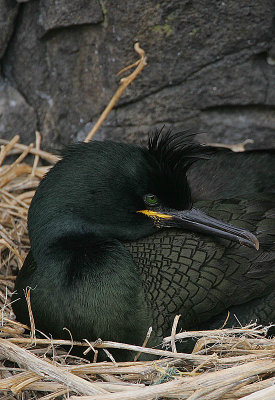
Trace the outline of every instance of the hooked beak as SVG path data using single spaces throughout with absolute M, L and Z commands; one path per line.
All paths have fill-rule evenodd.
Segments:
M 259 241 L 251 232 L 234 226 L 211 217 L 196 208 L 192 208 L 191 210 L 184 210 L 180 211 L 171 209 L 160 209 L 155 211 L 151 210 L 140 210 L 139 212 L 153 219 L 156 226 L 160 228 L 179 228 L 198 232 L 223 238 L 234 241 L 238 243 L 259 250 Z

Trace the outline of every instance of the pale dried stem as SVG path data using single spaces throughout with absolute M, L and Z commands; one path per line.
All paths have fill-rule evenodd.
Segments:
M 65 389 L 64 385 L 54 382 L 38 382 L 42 378 L 34 372 L 23 372 L 8 378 L 0 380 L 0 390 L 11 390 L 15 393 L 17 393 L 23 389 L 27 390 L 48 391 L 57 392 Z M 144 384 L 135 384 L 124 382 L 114 377 L 109 377 L 114 380 L 111 382 L 94 382 L 93 385 L 101 389 L 113 392 L 117 392 L 130 390 L 136 390 L 137 388 L 141 388 L 145 386 Z
M 0 275 L 0 280 L 14 280 L 18 277 L 17 276 L 13 276 L 9 275 L 5 276 L 4 275 Z
M 36 343 L 35 328 L 35 324 L 33 315 L 31 305 L 31 289 L 32 288 L 28 287 L 27 288 L 23 290 L 26 299 L 28 310 L 30 323 L 31 329 L 31 336 L 30 338 L 35 345 Z
M 272 353 L 263 351 L 261 355 L 257 354 L 250 354 L 246 356 L 242 356 L 222 358 L 219 359 L 218 357 L 214 360 L 212 356 L 195 354 L 181 353 L 174 353 L 170 351 L 149 348 L 121 343 L 114 342 L 108 341 L 102 341 L 98 342 L 91 342 L 90 344 L 95 348 L 99 348 L 103 349 L 110 348 L 126 350 L 141 352 L 146 354 L 150 354 L 158 356 L 166 357 L 189 361 L 195 363 L 193 364 L 199 365 L 203 362 L 206 362 L 224 365 L 229 365 L 235 362 L 241 362 L 250 361 L 259 357 L 268 357 L 275 352 L 275 349 Z
M 205 145 L 207 146 L 220 148 L 224 148 L 229 149 L 234 152 L 244 152 L 246 144 L 250 144 L 255 142 L 251 139 L 247 139 L 242 142 L 236 144 L 232 144 L 214 143 L 206 143 Z
M 228 394 L 228 396 L 225 396 L 225 399 L 231 400 L 235 399 L 239 399 L 250 394 L 254 393 L 271 386 L 275 386 L 275 377 L 274 377 L 266 379 L 248 385 L 244 384 L 242 388 L 233 391 Z
M 26 208 L 27 211 L 28 209 L 28 205 L 23 201 L 22 200 L 20 197 L 21 196 L 15 196 L 12 194 L 6 191 L 7 190 L 0 189 L 0 193 L 2 193 L 4 197 L 5 196 L 13 200 L 14 203 L 17 203 L 21 205 L 22 207 Z
M 273 386 L 266 388 L 263 389 L 247 396 L 243 397 L 242 400 L 274 400 L 275 398 L 275 387 L 273 384 Z
M 32 170 L 32 166 L 31 168 L 28 164 L 23 164 L 25 163 L 14 166 L 11 170 L 10 168 L 8 173 L 4 172 L 0 180 L 0 188 L 1 188 L 7 185 L 9 182 L 14 180 L 18 177 L 22 175 L 26 175 L 31 174 Z M 36 171 L 36 175 L 37 173 L 39 171 Z
M 145 339 L 142 345 L 142 347 L 146 347 L 151 335 L 152 331 L 152 327 L 149 327 L 149 328 L 146 335 Z M 139 357 L 142 353 L 140 352 L 138 352 L 135 357 L 134 360 L 135 361 L 137 361 Z
M 70 340 L 66 340 L 58 339 L 60 340 L 48 339 L 44 339 L 36 338 L 36 345 L 41 345 L 46 346 L 50 345 L 61 346 L 71 346 L 71 345 L 87 347 L 87 343 L 77 342 L 73 342 Z M 23 337 L 25 338 L 20 337 L 18 338 L 10 338 L 6 339 L 8 340 L 12 343 L 16 344 L 29 345 L 33 345 L 33 340 L 29 338 Z M 25 329 L 30 329 L 29 327 L 25 326 L 24 325 Z
M 24 259 L 23 261 L 23 259 L 15 247 L 12 246 L 9 242 L 4 239 L 0 239 L 0 244 L 5 245 L 3 246 L 9 248 L 12 253 L 16 256 L 18 260 L 20 265 L 22 266 L 23 264 Z
M 117 77 L 124 73 L 125 72 L 139 65 L 140 61 L 141 60 L 137 60 L 137 61 L 125 67 L 119 71 L 116 75 Z
M 139 54 L 140 58 L 137 62 L 123 69 L 125 71 L 132 67 L 137 66 L 135 70 L 127 77 L 121 79 L 119 88 L 117 90 L 110 101 L 107 106 L 102 113 L 94 126 L 87 136 L 84 142 L 89 142 L 92 138 L 98 129 L 102 124 L 110 112 L 113 108 L 124 91 L 134 80 L 140 73 L 147 64 L 147 61 L 144 50 L 140 48 L 139 43 L 135 43 L 134 47 L 135 51 Z
M 24 366 L 29 370 L 36 373 L 42 377 L 49 377 L 63 384 L 69 388 L 80 393 L 88 395 L 106 393 L 106 391 L 95 387 L 94 384 L 87 381 L 66 371 L 62 371 L 61 369 L 47 361 L 43 360 L 32 354 L 28 351 L 17 346 L 4 339 L 0 339 L 0 354 L 4 355 L 6 359 L 17 363 Z
M 177 326 L 181 315 L 176 315 L 173 322 L 171 333 L 171 347 L 173 352 L 176 353 L 177 353 L 176 345 L 175 342 L 175 338 Z
M 208 330 L 202 331 L 191 331 L 181 332 L 175 335 L 175 340 L 180 340 L 188 338 L 199 337 L 218 337 L 221 335 L 234 335 L 234 336 L 239 334 L 244 335 L 250 335 L 254 337 L 256 336 L 260 337 L 260 335 L 265 334 L 268 328 L 264 327 L 257 327 L 253 324 L 253 329 L 247 327 L 230 329 L 230 328 L 223 329 L 219 329 L 207 331 Z M 163 343 L 167 343 L 171 342 L 171 336 L 170 336 L 163 338 Z
M 30 148 L 29 151 L 29 153 L 35 155 L 39 155 L 40 157 L 53 164 L 55 164 L 60 158 L 52 154 L 45 151 L 34 149 L 36 148 Z M 27 149 L 28 147 L 28 146 L 21 144 L 15 144 L 13 147 L 23 151 Z M 0 143 L 7 144 L 9 143 L 9 141 L 4 139 L 0 139 Z
M 16 160 L 4 170 L 1 172 L 0 173 L 0 178 L 7 174 L 16 166 L 22 162 L 25 157 L 29 154 L 30 150 L 33 146 L 33 144 L 30 144 Z
M 18 136 L 17 134 L 16 137 L 15 135 L 11 141 L 7 141 L 7 145 L 6 146 L 2 145 L 1 147 L 0 160 L 0 166 L 1 166 L 5 158 L 10 151 L 18 141 L 20 138 L 19 134 Z
M 150 400 L 155 398 L 168 396 L 168 397 L 185 399 L 190 397 L 190 391 L 196 391 L 202 389 L 210 393 L 216 391 L 217 396 L 212 398 L 211 400 L 215 400 L 220 399 L 220 395 L 226 383 L 227 386 L 226 391 L 230 390 L 235 386 L 242 384 L 242 380 L 254 377 L 256 380 L 258 375 L 271 373 L 275 371 L 275 361 L 271 360 L 258 360 L 258 361 L 236 366 L 228 369 L 224 369 L 220 371 L 211 372 L 194 377 L 186 378 L 179 378 L 167 383 L 151 386 L 135 390 L 135 392 L 129 391 L 122 393 L 115 393 L 107 395 L 72 397 L 69 398 L 72 400 L 102 400 Z
M 39 162 L 39 158 L 40 158 L 39 154 L 37 153 L 35 156 L 33 164 L 31 176 L 35 176 L 35 172 Z M 35 132 L 36 136 L 36 143 L 35 148 L 37 152 L 39 152 L 40 148 L 41 140 L 41 135 L 39 131 L 37 131 Z
M 32 376 L 20 383 L 12 386 L 10 388 L 11 391 L 15 394 L 19 393 L 23 389 L 30 384 L 41 379 L 40 375 L 32 374 L 34 376 Z
M 54 392 L 56 393 L 49 394 L 40 398 L 39 400 L 51 400 L 68 393 L 71 391 L 67 389 L 63 389 L 61 390 Z

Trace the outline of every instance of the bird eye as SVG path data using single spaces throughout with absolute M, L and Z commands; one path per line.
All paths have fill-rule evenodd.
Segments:
M 144 202 L 149 206 L 154 206 L 158 205 L 159 201 L 157 196 L 153 194 L 148 194 L 144 196 Z

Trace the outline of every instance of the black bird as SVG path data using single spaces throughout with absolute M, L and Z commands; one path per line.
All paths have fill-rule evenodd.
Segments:
M 242 324 L 256 319 L 265 324 L 275 321 L 274 287 L 275 279 L 274 211 L 275 207 L 274 194 L 270 193 L 275 182 L 273 155 L 260 153 L 234 154 L 219 149 L 210 154 L 209 149 L 194 142 L 193 136 L 188 133 L 162 132 L 150 136 L 148 148 L 108 141 L 73 144 L 64 151 L 62 160 L 53 167 L 41 182 L 31 203 L 28 220 L 31 249 L 17 278 L 13 298 L 13 308 L 18 320 L 28 325 L 29 316 L 23 290 L 31 286 L 31 304 L 36 326 L 40 330 L 57 338 L 69 337 L 64 328 L 68 328 L 75 340 L 99 338 L 141 345 L 150 325 L 154 326 L 150 345 L 159 345 L 163 336 L 169 334 L 175 314 L 181 313 L 181 329 L 208 328 L 222 323 L 228 310 L 237 315 Z M 126 359 L 130 354 L 117 352 L 118 359 Z M 255 167 L 256 156 L 260 167 Z M 250 231 L 257 233 L 259 241 Z M 193 199 L 197 202 L 193 208 Z M 231 324 L 237 321 L 232 318 Z

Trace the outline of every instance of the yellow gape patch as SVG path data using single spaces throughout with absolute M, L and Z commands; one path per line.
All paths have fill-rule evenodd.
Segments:
M 139 210 L 138 213 L 142 213 L 154 219 L 172 219 L 172 217 L 171 215 L 163 214 L 162 213 L 149 210 Z
M 173 218 L 171 215 L 163 214 L 159 212 L 148 210 L 139 210 L 138 213 L 142 213 L 147 216 L 151 218 L 155 221 L 156 226 L 159 228 L 161 228 L 161 225 L 158 225 L 158 222 L 160 222 L 164 219 L 171 219 Z

